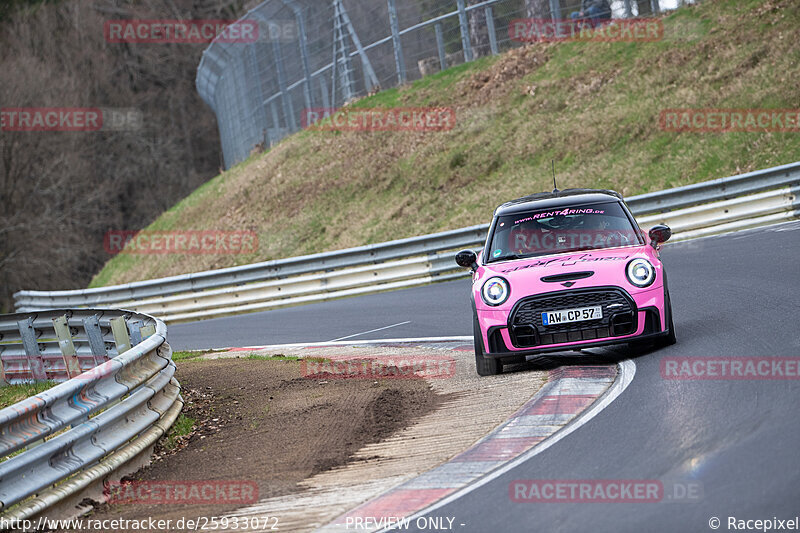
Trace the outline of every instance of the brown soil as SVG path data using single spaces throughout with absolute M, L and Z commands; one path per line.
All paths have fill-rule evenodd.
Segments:
M 427 383 L 419 379 L 371 380 L 357 379 L 310 379 L 302 377 L 300 363 L 293 360 L 226 359 L 179 363 L 179 377 L 182 385 L 186 416 L 196 419 L 196 429 L 177 454 L 157 446 L 154 463 L 129 478 L 138 481 L 214 480 L 254 480 L 258 486 L 258 499 L 279 496 L 299 491 L 298 482 L 312 475 L 347 463 L 357 450 L 368 444 L 380 441 L 436 408 L 444 400 L 433 392 Z M 230 504 L 202 505 L 173 504 L 169 505 L 103 504 L 89 518 L 95 519 L 141 518 L 174 519 L 218 516 L 239 506 Z

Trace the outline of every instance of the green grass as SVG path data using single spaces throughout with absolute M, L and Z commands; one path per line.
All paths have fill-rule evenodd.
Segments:
M 172 361 L 179 362 L 205 361 L 207 360 L 200 357 L 214 351 L 177 351 L 172 353 Z M 301 358 L 294 356 L 288 356 L 281 354 L 268 355 L 250 354 L 243 354 L 237 357 L 239 359 L 243 359 L 265 361 L 299 361 Z
M 51 388 L 57 384 L 55 382 L 48 381 L 31 384 L 9 385 L 0 387 L 0 408 L 5 408 Z
M 181 414 L 180 414 L 170 429 L 166 437 L 164 444 L 164 448 L 169 451 L 173 450 L 178 445 L 180 438 L 191 433 L 195 425 L 196 420 Z
M 149 230 L 245 230 L 259 233 L 259 251 L 246 255 L 118 256 L 109 261 L 92 282 L 92 287 L 226 267 L 375 243 L 488 222 L 496 205 L 519 196 L 552 188 L 550 161 L 555 160 L 560 187 L 608 187 L 629 196 L 792 162 L 800 159 L 800 133 L 671 133 L 658 128 L 659 113 L 666 108 L 796 108 L 800 98 L 800 40 L 796 39 L 800 16 L 792 0 L 707 0 L 664 16 L 664 40 L 650 43 L 553 43 L 537 44 L 449 69 L 403 87 L 387 90 L 353 104 L 356 108 L 446 106 L 455 108 L 458 122 L 452 131 L 420 133 L 396 132 L 301 132 L 211 180 L 154 222 Z
M 177 351 L 172 352 L 172 360 L 175 362 L 184 362 L 193 360 L 197 359 L 203 355 L 208 352 L 195 352 Z

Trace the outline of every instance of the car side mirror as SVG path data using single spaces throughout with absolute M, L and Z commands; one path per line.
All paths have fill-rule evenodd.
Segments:
M 668 241 L 672 235 L 672 230 L 666 225 L 660 224 L 651 228 L 648 235 L 651 241 L 651 244 L 654 248 L 661 244 Z
M 478 269 L 477 256 L 475 252 L 471 250 L 464 250 L 457 253 L 455 259 L 456 263 L 460 266 L 464 268 L 468 268 L 475 272 Z

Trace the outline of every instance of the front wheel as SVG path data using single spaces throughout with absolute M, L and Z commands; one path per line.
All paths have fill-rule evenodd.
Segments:
M 481 376 L 488 376 L 497 375 L 502 373 L 502 364 L 498 359 L 485 357 L 483 349 L 483 340 L 477 316 L 475 316 L 473 323 L 474 347 L 477 373 Z
M 673 319 L 673 315 L 671 302 L 671 298 L 669 297 L 669 293 L 667 293 L 667 303 L 665 307 L 667 311 L 669 319 L 668 320 L 668 334 L 660 339 L 657 344 L 659 348 L 673 345 L 677 342 L 674 324 Z

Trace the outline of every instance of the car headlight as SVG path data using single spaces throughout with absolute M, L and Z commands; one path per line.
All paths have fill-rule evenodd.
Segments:
M 508 283 L 505 279 L 498 277 L 492 277 L 484 283 L 481 292 L 483 301 L 490 306 L 498 306 L 504 303 L 508 299 L 510 291 Z
M 631 283 L 637 287 L 642 288 L 652 285 L 655 280 L 655 269 L 649 261 L 640 257 L 629 262 L 626 269 L 627 278 Z

